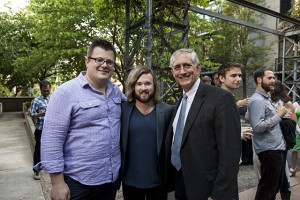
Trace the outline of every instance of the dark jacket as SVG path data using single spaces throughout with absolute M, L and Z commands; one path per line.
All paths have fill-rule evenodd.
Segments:
M 235 100 L 232 94 L 222 89 L 205 84 L 201 82 L 196 93 L 187 117 L 185 125 L 180 154 L 181 160 L 183 177 L 188 200 L 207 200 L 210 196 L 215 200 L 227 200 L 238 199 L 238 190 L 237 179 L 239 167 L 239 163 L 241 152 L 241 132 L 240 119 Z M 178 102 L 166 138 L 166 151 L 167 173 L 166 182 L 172 186 L 175 169 L 170 162 L 171 152 L 171 148 L 173 137 L 173 130 L 172 123 L 180 102 Z
M 161 177 L 165 177 L 165 157 L 164 159 L 165 154 L 164 150 L 165 138 L 174 109 L 174 106 L 167 104 L 163 103 L 159 103 L 157 104 L 156 105 L 156 117 L 157 125 L 156 123 L 157 145 L 156 143 L 157 149 L 157 154 L 159 158 L 159 167 L 161 175 Z M 128 139 L 128 133 L 131 115 L 134 107 L 134 103 L 124 102 L 121 106 L 121 171 L 121 176 L 123 174 L 126 162 L 126 154 Z M 163 182 L 162 185 L 164 186 Z

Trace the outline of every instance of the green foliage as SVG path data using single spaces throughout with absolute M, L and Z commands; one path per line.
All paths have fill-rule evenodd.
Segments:
M 6 97 L 13 96 L 13 93 L 6 87 L 2 87 L 4 86 L 0 85 L 0 97 Z
M 31 22 L 27 20 L 26 13 L 21 13 L 21 12 L 13 15 L 6 13 L 0 13 L 1 17 L 0 26 L 0 32 L 1 36 L 0 41 L 0 83 L 10 91 L 16 86 L 17 94 L 23 86 L 27 84 L 28 76 L 25 74 L 27 70 L 21 72 L 25 72 L 16 76 L 17 70 L 15 64 L 16 60 L 21 57 L 28 55 L 31 44 L 31 37 L 27 27 L 31 27 Z M 20 68 L 22 66 L 17 66 Z
M 121 1 L 112 1 L 108 4 L 100 1 L 68 0 L 31 0 L 27 12 L 20 12 L 13 15 L 9 15 L 5 13 L 1 13 L 1 18 L 6 19 L 0 22 L 1 28 L 6 27 L 0 31 L 3 37 L 0 39 L 1 45 L 0 53 L 1 59 L 0 78 L 1 83 L 10 89 L 16 85 L 18 89 L 18 94 L 21 90 L 25 91 L 35 83 L 43 79 L 55 79 L 57 85 L 78 76 L 79 72 L 85 70 L 84 58 L 89 42 L 96 38 L 105 38 L 113 42 L 120 51 L 124 51 L 124 38 L 118 36 L 124 33 L 125 8 L 116 3 Z M 116 79 L 121 79 L 123 75 L 120 63 L 117 68 Z M 121 55 L 118 61 L 123 60 Z
M 24 102 L 25 105 L 28 111 L 28 109 L 29 109 L 31 105 L 31 101 L 28 101 Z
M 245 99 L 247 93 L 246 88 L 248 77 L 253 71 L 262 66 L 266 63 L 267 51 L 271 49 L 266 46 L 258 45 L 259 41 L 263 41 L 265 37 L 262 33 L 254 29 L 248 27 L 235 24 L 231 23 L 221 20 L 216 20 L 216 25 L 218 28 L 215 32 L 223 36 L 216 39 L 211 47 L 210 52 L 210 59 L 216 62 L 222 63 L 227 62 L 236 62 L 241 63 L 245 66 L 243 70 L 243 82 L 246 84 L 243 84 L 243 95 Z M 260 15 L 251 9 L 246 8 L 226 1 L 222 6 L 222 10 L 224 15 L 228 15 L 241 20 L 257 24 L 257 19 L 260 19 Z M 262 0 L 254 0 L 255 3 L 262 3 Z
M 254 46 L 255 40 L 262 39 L 261 36 L 249 39 L 249 35 L 255 32 L 254 30 L 217 20 L 207 20 L 198 14 L 186 11 L 187 6 L 180 0 L 172 1 L 172 6 L 165 0 L 153 0 L 152 49 L 149 53 L 147 37 L 138 40 L 143 35 L 147 35 L 147 31 L 144 26 L 131 31 L 129 48 L 130 53 L 136 50 L 136 54 L 131 63 L 125 63 L 126 15 L 126 0 L 30 0 L 27 8 L 15 14 L 0 13 L 1 20 L 0 25 L 0 77 L 1 93 L 8 95 L 12 88 L 17 87 L 17 95 L 26 95 L 39 80 L 46 79 L 54 84 L 58 85 L 77 76 L 79 72 L 85 70 L 84 60 L 89 42 L 96 38 L 102 38 L 107 39 L 113 43 L 118 52 L 117 63 L 113 79 L 121 83 L 124 89 L 125 76 L 131 68 L 147 64 L 146 59 L 150 52 L 152 60 L 152 66 L 160 82 L 161 95 L 169 90 L 174 81 L 169 66 L 169 58 L 176 49 L 186 47 L 193 48 L 198 52 L 202 66 L 202 71 L 214 71 L 220 63 L 229 60 L 243 63 L 254 67 L 262 63 L 258 56 L 264 56 L 264 50 Z M 130 0 L 131 4 L 129 26 L 145 19 L 146 0 Z M 239 9 L 236 5 L 226 2 L 223 10 L 229 15 L 248 21 L 255 22 L 255 17 L 248 9 Z M 176 95 L 169 93 L 163 98 L 170 103 L 175 103 L 177 94 L 181 91 L 177 86 L 170 90 Z M 206 7 L 210 5 L 211 0 L 190 0 L 189 4 L 196 6 Z M 187 25 L 180 31 L 175 30 L 177 25 Z M 182 20 L 188 15 L 187 21 Z M 182 39 L 188 34 L 187 40 Z M 255 62 L 250 62 L 252 58 Z M 136 45 L 140 48 L 135 49 Z
M 290 12 L 291 16 L 296 18 L 300 18 L 300 5 L 298 0 L 293 0 L 291 1 L 292 7 L 289 12 Z

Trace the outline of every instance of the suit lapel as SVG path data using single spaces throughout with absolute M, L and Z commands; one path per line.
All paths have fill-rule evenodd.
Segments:
M 191 127 L 194 122 L 194 121 L 199 113 L 200 113 L 200 109 L 204 101 L 204 97 L 205 95 L 203 83 L 201 83 L 198 88 L 194 98 L 191 106 L 189 110 L 188 114 L 186 118 L 184 130 L 182 142 L 182 146 L 183 145 Z
M 121 112 L 125 112 L 124 116 L 126 116 L 122 119 L 124 119 L 122 122 L 122 134 L 123 148 L 126 153 L 127 148 L 128 136 L 129 125 L 132 112 L 134 107 L 134 103 L 127 103 L 125 109 Z
M 157 141 L 157 152 L 159 156 L 161 148 L 163 137 L 163 126 L 165 122 L 164 121 L 164 113 L 162 108 L 161 103 L 158 103 L 156 106 L 156 125 Z

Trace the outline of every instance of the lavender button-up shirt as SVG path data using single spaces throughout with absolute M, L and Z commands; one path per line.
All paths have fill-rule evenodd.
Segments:
M 99 185 L 112 182 L 116 180 L 118 176 L 120 165 L 120 123 L 121 101 L 126 99 L 118 87 L 110 82 L 107 84 L 106 96 L 99 92 L 91 88 L 84 76 L 86 72 L 82 72 L 78 77 L 61 85 L 60 87 L 56 89 L 52 95 L 47 108 L 41 143 L 41 162 L 38 166 L 49 173 L 56 173 L 61 172 L 67 175 L 85 185 Z

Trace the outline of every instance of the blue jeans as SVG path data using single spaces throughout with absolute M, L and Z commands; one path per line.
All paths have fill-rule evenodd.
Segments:
M 94 186 L 84 185 L 77 181 L 65 175 L 64 179 L 70 190 L 71 198 L 71 200 L 115 200 L 116 194 L 118 187 L 117 181 L 114 182 L 101 185 Z
M 35 146 L 33 158 L 33 166 L 37 164 L 41 161 L 40 154 L 41 140 L 42 130 L 35 129 L 35 130 L 34 134 L 36 143 Z

